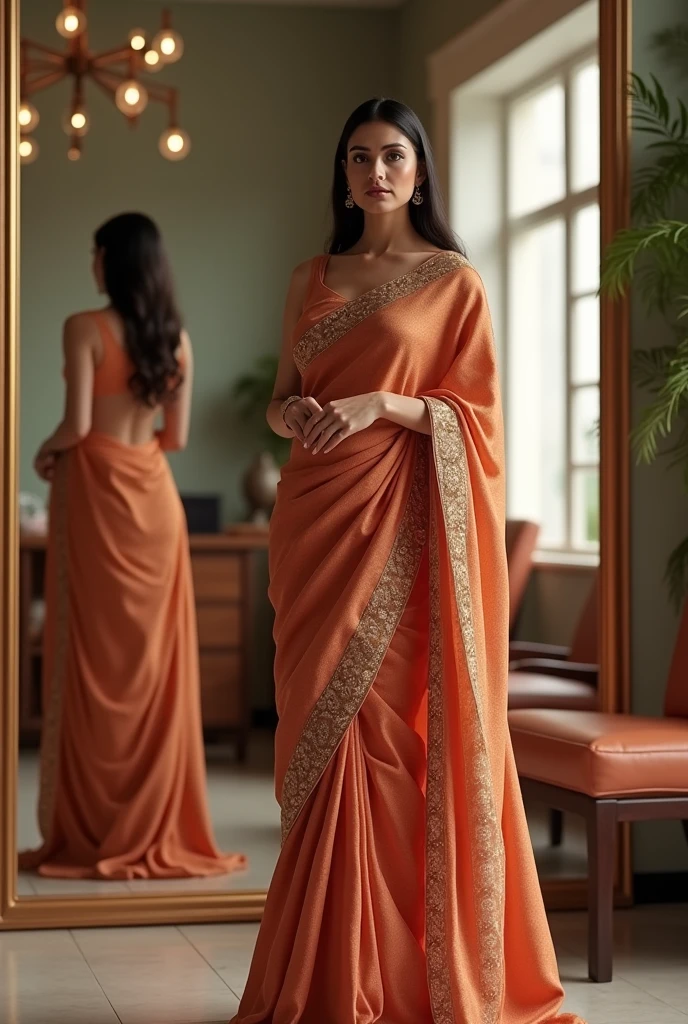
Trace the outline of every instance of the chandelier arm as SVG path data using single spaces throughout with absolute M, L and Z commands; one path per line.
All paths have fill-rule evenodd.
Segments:
M 90 76 L 94 82 L 101 90 L 113 103 L 116 107 L 115 96 L 117 85 L 113 85 L 107 81 L 104 75 L 100 71 L 92 70 Z
M 172 94 L 177 92 L 174 88 L 145 83 L 149 98 L 163 105 L 170 107 L 173 101 Z
M 26 80 L 26 95 L 30 96 L 55 84 L 67 76 L 67 71 L 63 69 L 48 73 L 32 81 Z
M 64 65 L 51 61 L 34 58 L 26 61 L 21 68 L 21 75 L 23 79 L 28 75 L 36 72 L 40 72 L 50 70 L 55 71 Z
M 41 44 L 28 39 L 22 39 L 21 44 L 26 54 L 27 60 L 30 60 L 30 51 L 33 50 L 37 51 L 43 55 L 43 59 L 48 60 L 52 63 L 57 64 L 62 64 L 65 58 L 63 53 Z
M 101 68 L 106 67 L 112 64 L 121 63 L 130 60 L 132 51 L 130 46 L 120 47 L 94 55 L 89 62 L 90 66 L 94 68 Z
M 99 68 L 90 72 L 91 76 L 103 86 L 114 93 L 120 84 L 130 80 L 131 75 L 116 70 Z M 176 100 L 176 89 L 147 82 L 140 81 L 145 87 L 149 99 L 168 106 Z

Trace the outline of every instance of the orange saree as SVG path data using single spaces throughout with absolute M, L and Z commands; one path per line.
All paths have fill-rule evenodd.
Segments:
M 293 351 L 306 394 L 321 403 L 374 389 L 424 398 L 431 416 L 431 438 L 383 421 L 345 440 L 328 455 L 313 455 L 296 443 L 284 472 L 271 525 L 271 596 L 276 612 L 276 681 L 279 724 L 276 742 L 276 785 L 282 811 L 283 843 L 236 1024 L 574 1024 L 579 1018 L 557 1014 L 563 997 L 537 878 L 507 728 L 507 651 L 508 617 L 501 411 L 490 321 L 480 279 L 460 255 L 441 252 L 410 273 L 348 302 L 323 283 L 324 259 L 317 259 Z
M 156 440 L 136 447 L 93 433 L 59 459 L 52 489 L 46 580 L 46 619 L 44 635 L 44 705 L 39 812 L 43 846 L 20 855 L 20 866 L 52 877 L 117 879 L 164 878 L 222 874 L 244 866 L 242 855 L 222 854 L 215 847 L 207 807 L 205 763 L 201 729 L 198 654 L 188 541 L 183 510 L 168 464 Z

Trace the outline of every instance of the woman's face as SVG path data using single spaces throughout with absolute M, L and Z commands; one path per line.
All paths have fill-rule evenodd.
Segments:
M 347 157 L 343 167 L 355 203 L 367 213 L 376 214 L 392 212 L 408 204 L 412 197 L 415 187 L 425 180 L 424 166 L 418 160 L 413 146 L 409 139 L 395 127 L 385 122 L 372 122 L 360 126 L 349 139 Z
M 92 271 L 96 286 L 99 294 L 105 294 L 104 265 L 104 250 L 94 246 L 92 250 Z

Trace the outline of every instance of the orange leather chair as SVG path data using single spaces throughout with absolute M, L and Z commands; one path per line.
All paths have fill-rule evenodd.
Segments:
M 508 569 L 509 591 L 509 631 L 511 635 L 519 614 L 525 592 L 532 570 L 532 559 L 539 533 L 539 526 L 535 523 L 525 520 L 506 520 L 506 550 Z
M 575 710 L 596 710 L 598 700 L 598 623 L 599 619 L 598 578 L 597 572 L 578 622 L 570 648 L 516 641 L 510 643 L 510 659 L 508 688 L 509 708 L 557 708 Z
M 663 718 L 654 718 L 597 712 L 548 709 L 510 711 L 509 722 L 516 761 L 524 795 L 554 808 L 584 815 L 587 825 L 589 892 L 589 975 L 596 982 L 612 980 L 613 934 L 613 898 L 616 827 L 622 821 L 682 819 L 688 838 L 688 604 L 684 609 L 669 676 Z

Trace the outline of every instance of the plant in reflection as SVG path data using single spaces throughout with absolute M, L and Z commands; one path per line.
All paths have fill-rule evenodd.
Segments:
M 688 222 L 684 219 L 688 193 L 688 108 L 680 97 L 672 104 L 659 81 L 651 74 L 649 82 L 633 74 L 630 88 L 634 127 L 648 137 L 647 154 L 649 161 L 635 177 L 632 200 L 632 226 L 618 233 L 606 251 L 602 271 L 602 291 L 615 298 L 624 294 L 632 281 L 648 312 L 660 315 L 670 327 L 673 339 L 670 343 L 636 351 L 633 356 L 634 379 L 651 396 L 632 434 L 632 445 L 640 463 L 652 463 L 660 455 L 667 458 L 671 467 L 680 467 L 688 491 Z M 665 573 L 672 600 L 679 606 L 688 593 L 688 536 L 671 553 Z M 660 34 L 656 41 L 667 63 L 675 63 L 685 73 L 688 66 L 688 24 Z
M 292 439 L 279 437 L 271 430 L 265 418 L 267 408 L 272 398 L 278 365 L 278 356 L 268 353 L 257 358 L 252 372 L 242 375 L 233 385 L 232 393 L 244 418 L 255 422 L 259 428 L 261 443 L 274 456 L 278 463 L 283 464 L 288 458 Z
M 242 375 L 233 385 L 233 396 L 244 418 L 256 424 L 262 448 L 246 471 L 243 477 L 243 489 L 249 508 L 249 518 L 253 523 L 265 524 L 269 519 L 276 499 L 281 466 L 287 461 L 291 447 L 291 439 L 277 436 L 268 425 L 265 414 L 272 397 L 278 366 L 278 357 L 272 353 L 257 358 L 252 372 Z

